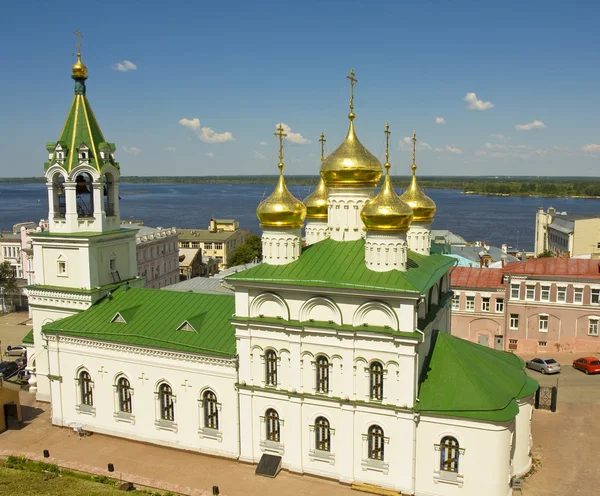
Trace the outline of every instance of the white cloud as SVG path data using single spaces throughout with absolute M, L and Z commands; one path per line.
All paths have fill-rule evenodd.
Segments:
M 167 147 L 166 147 L 162 150 L 169 151 L 175 151 L 176 149 L 175 147 L 169 146 Z
M 209 152 L 206 154 L 209 158 L 213 158 L 215 157 L 215 153 L 211 152 Z
M 400 150 L 407 151 L 412 151 L 412 137 L 404 137 L 400 142 Z M 417 140 L 417 150 L 421 151 L 432 150 L 432 146 L 425 142 Z
M 265 155 L 263 153 L 256 151 L 254 151 L 254 158 L 262 160 L 265 159 Z
M 278 123 L 274 126 L 277 130 L 281 124 L 283 128 L 283 132 L 287 135 L 285 139 L 293 143 L 298 144 L 311 144 L 310 140 L 306 139 L 299 133 L 293 133 L 290 126 L 284 123 Z
M 124 146 L 122 147 L 125 152 L 131 154 L 131 155 L 135 155 L 139 154 L 142 150 L 140 148 L 134 147 L 128 147 Z
M 435 123 L 438 124 L 445 124 L 446 122 L 444 118 L 442 117 L 436 117 L 435 119 Z
M 589 153 L 600 152 L 600 144 L 587 144 L 582 147 L 582 151 Z
M 116 70 L 120 72 L 127 72 L 132 70 L 136 70 L 137 68 L 136 64 L 128 60 L 123 60 L 123 61 L 115 63 L 112 67 L 115 71 Z
M 485 143 L 484 147 L 488 150 L 504 151 L 508 150 L 508 147 L 504 145 L 500 144 L 494 144 L 487 142 L 489 143 Z
M 267 144 L 267 142 L 265 141 L 261 141 L 259 144 L 259 145 L 264 146 L 268 145 Z
M 200 119 L 196 118 L 190 119 L 183 118 L 178 121 L 180 125 L 187 127 L 193 131 L 197 135 L 199 139 L 207 143 L 222 143 L 236 140 L 234 139 L 231 132 L 217 133 L 212 129 L 208 127 L 201 127 Z
M 463 151 L 460 149 L 454 146 L 447 145 L 445 148 L 446 150 L 447 151 L 454 154 L 459 154 L 457 155 L 463 154 Z
M 478 99 L 476 93 L 470 92 L 472 93 L 467 93 L 464 99 L 468 104 L 467 108 L 470 110 L 474 110 L 483 111 L 494 107 L 494 104 L 490 101 L 485 101 Z
M 439 147 L 435 147 L 437 148 L 434 148 L 434 151 L 438 153 L 440 153 L 444 151 L 444 149 Z
M 516 125 L 516 130 L 528 130 L 545 128 L 546 127 L 544 123 L 538 120 L 534 120 L 533 122 L 526 124 L 520 124 Z

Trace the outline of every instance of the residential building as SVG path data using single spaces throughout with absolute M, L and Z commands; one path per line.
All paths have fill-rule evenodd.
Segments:
M 452 334 L 457 336 L 482 345 L 500 350 L 505 350 L 505 288 L 502 269 L 473 267 L 454 267 L 451 272 L 451 285 L 453 293 L 452 302 Z
M 543 252 L 550 251 L 561 257 L 571 257 L 591 254 L 600 257 L 600 214 L 568 214 L 564 212 L 560 213 L 551 207 L 545 213 L 542 207 L 539 207 L 536 216 L 535 247 L 535 257 Z
M 468 246 L 451 246 L 451 256 L 456 256 L 462 259 L 467 259 L 472 261 L 473 267 L 498 268 L 502 267 L 507 263 L 518 261 L 519 259 L 509 254 L 507 245 L 502 245 L 502 248 L 491 246 L 483 242 L 477 242 Z
M 109 182 L 114 202 L 121 170 L 114 165 L 115 144 L 106 144 L 84 94 L 87 70 L 79 58 L 73 70 L 76 96 L 71 114 L 60 140 L 47 146 L 53 153 L 45 169 L 49 187 L 50 233 L 33 237 L 37 274 L 45 277 L 32 289 L 34 330 L 25 340 L 36 352 L 31 385 L 39 400 L 52 402 L 52 425 L 80 427 L 84 430 L 254 463 L 269 458 L 290 471 L 409 494 L 433 496 L 505 496 L 511 492 L 511 481 L 531 468 L 531 414 L 537 382 L 524 373 L 521 359 L 450 335 L 450 271 L 454 260 L 430 251 L 430 229 L 437 206 L 418 186 L 413 140 L 412 181 L 401 198 L 394 192 L 388 159 L 381 189 L 376 190 L 384 170 L 378 159 L 362 145 L 356 135 L 352 96 L 346 138 L 323 162 L 320 170 L 328 191 L 328 237 L 303 249 L 301 240 L 307 208 L 287 190 L 284 174 L 283 127 L 279 125 L 279 180 L 272 194 L 256 207 L 262 231 L 263 262 L 225 277 L 233 295 L 144 289 L 135 275 L 135 241 L 130 229 L 115 230 L 108 218 L 119 214 L 118 203 L 75 209 L 76 177 L 85 171 L 92 174 L 92 196 L 99 197 L 104 180 Z M 64 212 L 56 198 L 56 173 L 64 177 L 68 196 Z M 103 162 L 97 158 L 97 150 L 110 155 Z M 349 77 L 353 91 L 355 80 L 353 70 Z
M 179 261 L 178 234 L 176 228 L 154 228 L 141 225 L 134 225 L 130 228 L 136 229 L 136 248 L 137 270 L 138 276 L 145 278 L 145 287 L 157 289 L 176 283 L 179 279 Z M 123 226 L 129 228 L 129 224 Z
M 594 353 L 600 352 L 599 328 L 600 324 L 600 261 L 588 259 L 540 258 L 521 263 L 508 264 L 504 269 L 506 288 L 506 339 L 508 339 L 508 350 L 524 353 L 550 353 L 560 351 L 587 352 Z
M 239 228 L 239 224 L 236 220 L 228 219 L 211 219 L 208 229 L 204 230 L 200 229 L 178 229 L 179 235 L 179 248 L 195 248 L 201 250 L 203 260 L 207 261 L 212 258 L 217 260 L 219 271 L 226 267 L 229 254 L 238 246 L 242 244 L 246 238 L 250 233 L 250 231 Z
M 11 232 L 0 233 L 0 263 L 9 262 L 11 266 L 14 276 L 19 279 L 23 279 L 23 274 L 21 256 L 21 245 L 20 234 L 15 234 Z
M 179 255 L 178 259 L 179 271 L 179 275 L 177 281 L 182 281 L 206 275 L 204 273 L 202 259 L 202 253 L 200 248 L 179 248 Z

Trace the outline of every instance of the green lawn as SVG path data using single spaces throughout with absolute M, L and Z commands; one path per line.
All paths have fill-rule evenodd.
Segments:
M 70 476 L 63 476 L 52 474 L 13 469 L 4 467 L 0 465 L 0 495 L 5 496 L 114 496 L 126 494 L 111 486 L 81 479 Z

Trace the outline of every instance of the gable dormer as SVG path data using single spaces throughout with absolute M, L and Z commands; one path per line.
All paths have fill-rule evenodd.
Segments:
M 90 153 L 90 148 L 84 143 L 83 143 L 79 146 L 78 151 L 78 157 L 80 162 L 89 162 L 90 158 L 91 158 Z
M 121 314 L 120 312 L 117 312 L 113 318 L 111 319 L 111 323 L 122 323 L 127 324 L 126 320 L 125 319 Z
M 184 331 L 197 333 L 197 330 L 192 326 L 188 320 L 185 320 L 178 328 L 177 326 L 177 331 Z

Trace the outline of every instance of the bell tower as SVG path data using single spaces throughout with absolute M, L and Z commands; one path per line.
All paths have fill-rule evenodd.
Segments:
M 135 229 L 121 229 L 120 220 L 118 186 L 121 166 L 115 160 L 115 145 L 105 139 L 86 96 L 87 67 L 81 61 L 80 43 L 81 35 L 78 30 L 77 61 L 73 66 L 71 76 L 75 83 L 73 100 L 58 141 L 46 144 L 50 159 L 44 165 L 48 198 L 49 230 L 31 234 L 34 263 L 34 284 L 29 287 L 29 300 L 33 324 L 34 350 L 29 350 L 29 367 L 33 369 L 31 385 L 39 401 L 50 401 L 49 380 L 61 380 L 54 376 L 48 363 L 43 325 L 86 309 L 122 285 L 141 286 L 144 280 L 137 278 Z

